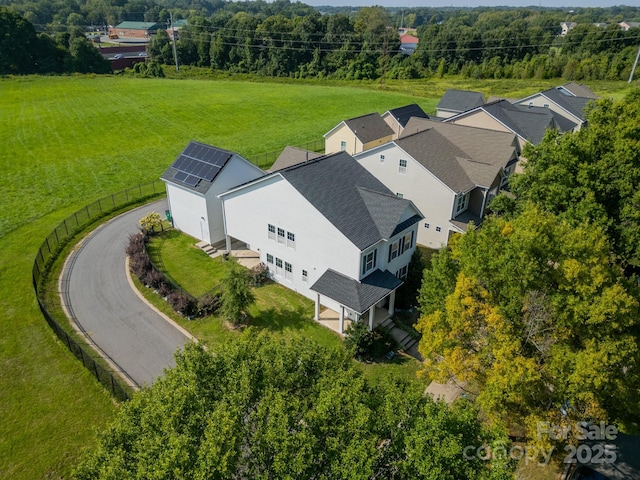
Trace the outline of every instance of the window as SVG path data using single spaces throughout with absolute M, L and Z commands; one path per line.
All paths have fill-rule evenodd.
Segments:
M 377 250 L 373 250 L 373 251 L 363 256 L 362 271 L 363 275 L 371 270 L 376 267 L 377 255 Z
M 272 240 L 275 240 L 276 238 L 275 234 L 276 230 L 275 231 L 275 226 L 271 224 L 268 224 L 268 238 Z
M 436 227 L 436 232 L 441 232 L 441 227 L 439 226 Z
M 401 159 L 400 158 L 399 163 L 398 172 L 401 174 L 406 174 L 407 172 L 407 160 Z
M 424 228 L 428 229 L 430 228 L 430 224 L 428 223 L 424 223 Z
M 341 141 L 340 146 L 340 150 L 342 151 L 346 151 L 347 146 L 347 142 L 345 141 Z
M 456 197 L 456 201 L 455 214 L 457 214 L 463 211 L 468 207 L 469 193 L 468 191 L 467 193 L 459 195 Z
M 287 232 L 287 246 L 291 248 L 295 249 L 295 234 L 291 232 Z
M 550 104 L 546 103 L 542 105 L 546 108 L 550 107 L 549 106 L 549 105 Z
M 285 230 L 281 228 L 279 228 L 277 229 L 278 237 L 278 243 L 280 243 L 284 244 L 285 242 Z
M 285 262 L 285 279 L 291 281 L 292 281 L 293 278 L 292 273 L 292 264 Z
M 515 169 L 515 164 L 514 164 L 507 166 L 504 170 L 503 176 L 501 182 L 501 188 L 505 186 L 508 183 L 509 177 L 514 171 Z
M 302 270 L 302 281 L 305 283 L 309 282 L 308 281 L 308 274 L 307 270 Z
M 401 193 L 396 193 L 396 197 L 402 199 L 403 199 L 403 194 Z
M 384 163 L 385 161 L 385 155 L 382 155 L 381 153 L 380 158 L 380 163 Z
M 388 260 L 389 262 L 399 256 L 400 244 L 400 240 L 393 242 L 389 247 L 389 256 Z
M 413 231 L 404 236 L 401 240 L 401 253 L 403 253 L 412 248 L 413 244 Z
M 268 264 L 273 264 L 274 262 L 274 260 L 273 255 L 267 253 L 266 258 Z
M 282 276 L 283 261 L 281 259 L 277 258 L 275 259 L 276 267 L 276 275 L 281 276 Z
M 396 277 L 400 279 L 405 280 L 407 276 L 408 270 L 408 265 L 405 265 L 405 266 L 399 269 L 396 273 Z

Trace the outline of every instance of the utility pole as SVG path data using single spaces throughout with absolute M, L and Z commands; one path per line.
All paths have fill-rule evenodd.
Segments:
M 170 11 L 171 33 L 172 31 L 173 47 L 174 58 L 175 60 L 176 72 L 180 71 L 179 70 L 176 42 L 176 33 L 174 28 L 173 23 L 172 13 Z
M 639 47 L 637 55 L 628 81 L 629 85 L 631 83 L 639 60 L 640 58 L 640 47 Z

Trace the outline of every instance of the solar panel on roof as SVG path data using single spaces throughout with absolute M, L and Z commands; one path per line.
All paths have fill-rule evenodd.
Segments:
M 185 172 L 179 171 L 175 173 L 174 178 L 175 179 L 179 181 L 184 182 L 184 181 L 188 175 Z
M 196 143 L 190 143 L 175 161 L 172 167 L 179 171 L 174 176 L 175 179 L 188 185 L 195 186 L 203 179 L 212 182 L 225 164 L 232 157 L 232 153 Z
M 201 179 L 193 175 L 188 175 L 184 181 L 184 183 L 190 186 L 194 187 L 199 183 Z

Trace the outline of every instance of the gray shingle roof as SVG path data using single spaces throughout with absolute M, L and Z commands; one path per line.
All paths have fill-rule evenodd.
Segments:
M 367 115 L 345 120 L 345 124 L 351 129 L 359 140 L 363 143 L 368 143 L 388 136 L 392 136 L 394 132 L 378 113 L 372 113 Z
M 192 191 L 203 194 L 206 193 L 213 184 L 217 176 L 226 165 L 236 154 L 232 152 L 195 141 L 191 141 L 178 156 L 167 170 L 161 175 L 161 179 L 181 186 Z M 194 176 L 200 180 L 194 185 L 183 180 L 184 176 L 179 173 L 185 171 L 185 164 L 187 170 L 191 170 Z M 201 175 L 202 169 L 205 165 L 210 165 L 210 174 L 206 179 Z M 201 166 L 200 171 L 195 165 Z M 178 164 L 181 168 L 175 168 Z M 192 162 L 190 167 L 188 162 Z M 211 163 L 215 161 L 215 165 Z
M 469 226 L 469 222 L 473 221 L 475 227 L 479 226 L 482 222 L 482 218 L 475 214 L 469 210 L 466 210 L 460 214 L 450 221 L 451 224 L 457 227 L 464 232 L 466 232 Z
M 422 109 L 420 106 L 414 103 L 406 106 L 397 108 L 389 110 L 388 113 L 395 118 L 398 123 L 404 128 L 407 124 L 411 117 L 415 117 L 428 119 L 429 117 Z
M 556 88 L 553 88 L 540 92 L 545 96 L 555 103 L 582 120 L 584 116 L 584 109 L 588 103 L 592 100 L 591 98 L 571 96 Z
M 534 144 L 540 143 L 547 129 L 556 127 L 555 118 L 554 114 L 550 109 L 542 107 L 526 106 L 514 105 L 505 100 L 501 100 L 493 103 L 484 105 L 482 108 L 484 110 L 520 136 Z
M 445 110 L 453 112 L 463 112 L 482 105 L 486 102 L 483 94 L 479 92 L 452 89 L 448 89 L 444 94 L 437 106 L 437 110 Z
M 306 161 L 315 159 L 323 156 L 322 154 L 290 146 L 286 146 L 269 170 L 271 172 L 283 169 Z
M 403 282 L 388 271 L 376 270 L 359 282 L 355 280 L 330 269 L 329 269 L 311 286 L 311 290 L 330 298 L 351 309 L 361 314 L 365 312 L 371 307 L 384 298 L 400 286 Z
M 593 99 L 597 99 L 598 97 L 593 91 L 583 84 L 579 84 L 574 82 L 568 82 L 557 88 L 566 90 L 575 95 L 573 96 Z
M 491 131 L 483 129 L 452 124 L 413 119 L 409 123 L 404 133 L 415 130 L 419 132 L 401 136 L 395 143 L 404 150 L 456 193 L 465 192 L 476 186 L 490 187 L 499 172 L 516 156 L 515 135 L 508 133 Z
M 381 240 L 389 238 L 408 208 L 413 208 L 408 200 L 397 198 L 394 194 L 347 153 L 341 152 L 277 171 L 285 179 L 358 248 L 362 250 Z

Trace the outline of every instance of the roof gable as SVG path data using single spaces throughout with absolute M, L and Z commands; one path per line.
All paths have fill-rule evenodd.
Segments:
M 429 117 L 422 109 L 420 106 L 414 103 L 409 105 L 389 110 L 385 113 L 389 114 L 404 128 L 412 117 L 428 119 Z
M 584 108 L 593 99 L 584 97 L 577 97 L 558 88 L 551 88 L 540 93 L 572 115 L 582 120 L 584 116 Z
M 269 170 L 271 173 L 291 166 L 321 157 L 321 154 L 296 147 L 286 146 Z
M 597 99 L 598 97 L 593 91 L 583 84 L 579 84 L 574 82 L 569 82 L 564 84 L 556 88 L 567 91 L 573 95 L 573 96 L 586 98 Z
M 401 220 L 401 216 L 412 203 L 407 200 L 397 198 L 394 194 L 347 153 L 341 152 L 281 170 L 277 173 L 290 183 L 303 197 L 326 218 L 357 247 L 362 250 L 386 238 Z M 390 228 L 395 219 L 396 224 Z
M 446 110 L 454 112 L 463 112 L 475 108 L 484 104 L 485 102 L 484 95 L 480 92 L 460 90 L 452 89 L 448 89 L 444 94 L 437 106 L 437 109 L 442 110 Z
M 390 136 L 392 136 L 394 132 L 378 113 L 372 113 L 370 114 L 346 120 L 344 122 L 360 141 L 364 144 Z

